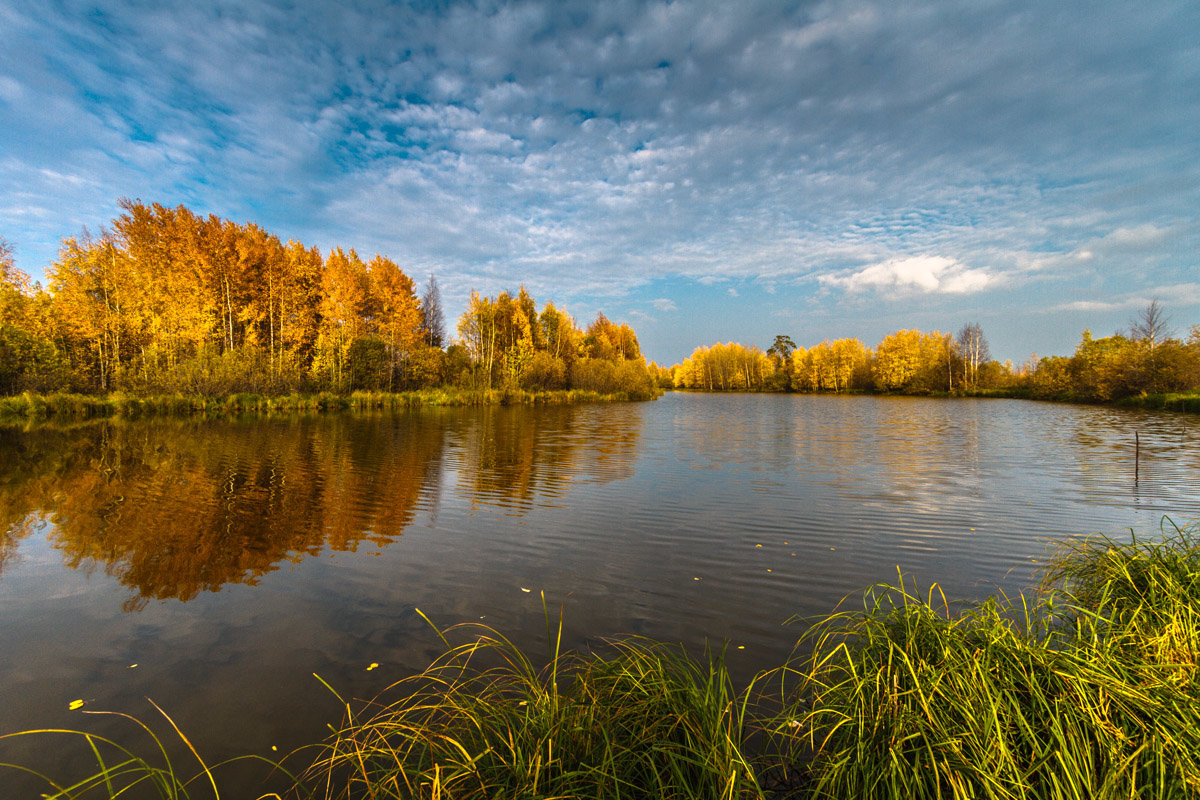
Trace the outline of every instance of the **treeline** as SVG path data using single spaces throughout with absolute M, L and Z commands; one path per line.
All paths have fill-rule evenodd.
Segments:
M 438 282 L 431 274 L 423 292 L 396 263 L 379 254 L 365 261 L 354 251 L 336 247 L 326 254 L 293 240 L 287 242 L 253 224 L 199 216 L 183 206 L 172 208 L 126 200 L 108 232 L 65 239 L 57 260 L 46 269 L 47 287 L 34 284 L 14 266 L 10 247 L 0 238 L 0 393 L 45 392 L 222 395 L 241 392 L 275 395 L 296 392 L 406 391 L 446 385 L 474 389 L 578 389 L 646 395 L 655 387 L 632 330 L 600 316 L 583 331 L 570 316 L 548 303 L 540 314 L 523 287 L 515 298 L 505 291 L 494 300 L 476 295 L 458 327 L 462 342 L 447 343 Z
M 789 336 L 779 335 L 767 351 L 732 343 L 697 348 L 690 357 L 660 374 L 661 386 L 708 391 L 794 391 L 814 393 L 990 393 L 1046 399 L 1110 402 L 1148 394 L 1157 395 L 1200 390 L 1200 325 L 1191 326 L 1187 340 L 1176 339 L 1167 328 L 1167 314 L 1155 300 L 1133 320 L 1129 331 L 1098 339 L 1086 330 L 1072 357 L 1033 357 L 1020 366 L 991 359 L 987 341 L 979 324 L 967 324 L 955 335 L 904 329 L 888 335 L 872 349 L 853 338 L 824 341 L 810 348 L 798 347 Z

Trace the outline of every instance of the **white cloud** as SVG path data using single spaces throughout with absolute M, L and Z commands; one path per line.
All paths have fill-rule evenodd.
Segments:
M 660 311 L 667 312 L 678 311 L 677 307 L 674 301 L 668 298 L 657 298 L 652 301 L 653 306 Z
M 849 292 L 895 289 L 928 293 L 961 294 L 979 292 L 994 282 L 994 278 L 986 270 L 969 268 L 955 259 L 939 256 L 915 256 L 902 258 L 895 258 L 860 269 L 819 276 L 819 282 L 827 286 L 842 288 Z

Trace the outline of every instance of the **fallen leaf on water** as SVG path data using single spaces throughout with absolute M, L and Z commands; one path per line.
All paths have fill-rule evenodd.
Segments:
M 527 588 L 524 587 L 520 587 L 522 592 L 529 593 L 531 592 L 531 590 Z
M 766 571 L 770 573 L 771 571 L 772 573 L 772 569 L 768 568 Z
M 366 671 L 371 671 L 379 667 L 381 665 L 380 664 L 376 662 L 372 662 L 366 669 Z
M 84 706 L 84 701 L 81 699 L 77 699 L 70 702 L 68 706 L 69 710 L 78 710 Z
M 128 669 L 133 669 L 138 667 L 139 665 L 136 663 L 132 663 L 134 664 L 129 665 Z
M 759 547 L 761 548 L 763 545 L 759 543 L 754 546 Z
M 744 650 L 745 648 L 745 646 L 743 645 L 739 645 L 737 649 L 740 650 Z

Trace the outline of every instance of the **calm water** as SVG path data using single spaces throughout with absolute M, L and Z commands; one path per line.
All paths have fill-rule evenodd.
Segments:
M 438 653 L 437 639 L 415 608 L 442 625 L 481 620 L 540 653 L 546 643 L 541 597 L 564 612 L 570 644 L 631 632 L 694 645 L 728 640 L 738 678 L 781 661 L 800 632 L 788 617 L 821 614 L 873 582 L 894 580 L 898 568 L 961 599 L 1026 587 L 1049 543 L 1077 533 L 1157 532 L 1163 514 L 1183 523 L 1200 519 L 1200 417 L 999 400 L 670 395 L 651 403 L 543 408 L 435 409 L 396 415 L 337 415 L 275 420 L 111 423 L 0 435 L 0 731 L 80 725 L 135 741 L 123 723 L 66 711 L 70 701 L 151 718 L 146 696 L 161 704 L 209 757 L 283 751 L 321 738 L 341 706 L 311 675 L 318 673 L 346 696 L 367 698 Z M 0 760 L 83 761 L 38 743 L 0 743 Z M 1134 479 L 1134 432 L 1141 440 L 1140 474 Z M 0 771 L 0 797 L 13 786 L 14 774 Z

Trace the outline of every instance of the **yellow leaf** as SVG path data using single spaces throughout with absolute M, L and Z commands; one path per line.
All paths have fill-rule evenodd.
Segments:
M 372 662 L 366 669 L 366 671 L 371 671 L 379 667 L 381 665 L 380 664 L 376 662 Z
M 84 705 L 84 701 L 81 699 L 77 699 L 70 702 L 68 706 L 69 710 L 76 710 L 81 709 Z
M 520 587 L 522 592 L 526 593 L 530 593 L 532 591 L 529 589 L 524 587 Z

